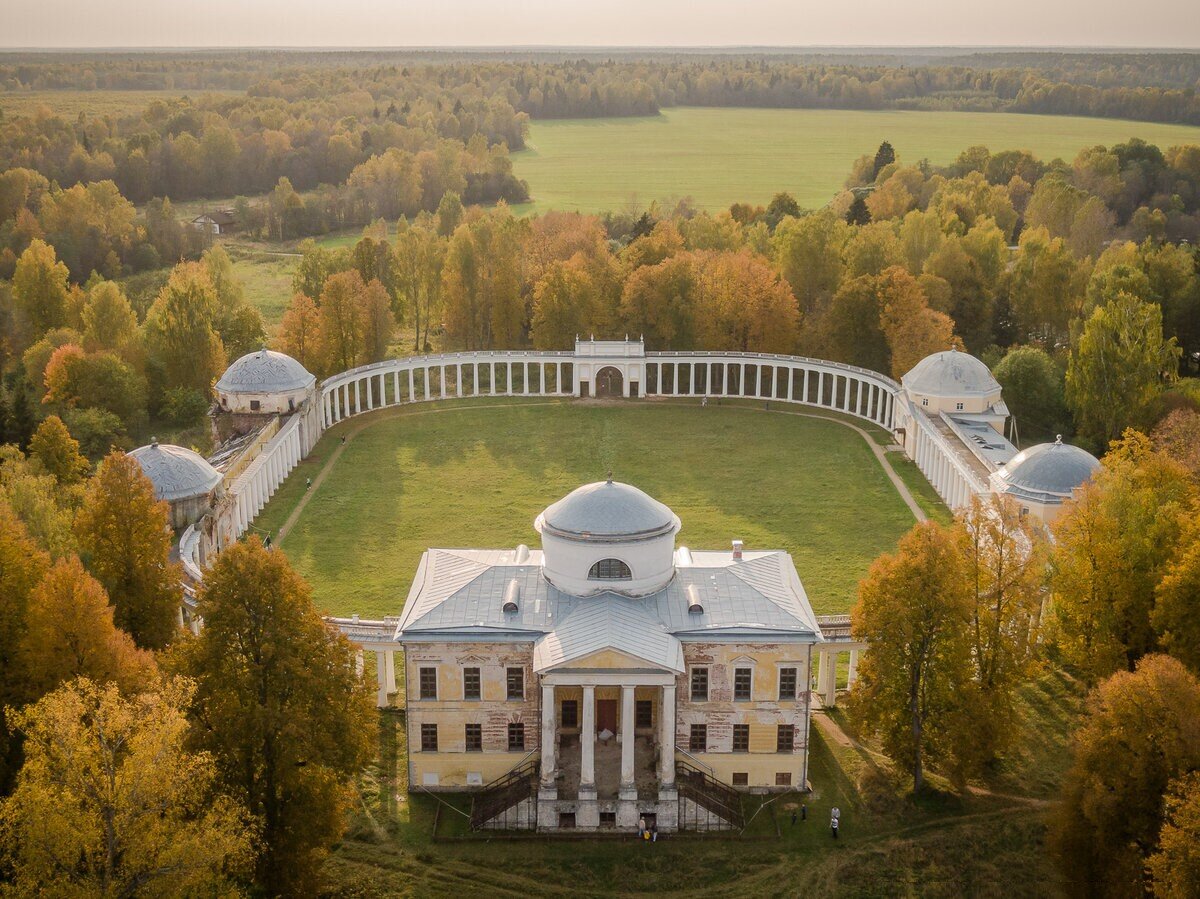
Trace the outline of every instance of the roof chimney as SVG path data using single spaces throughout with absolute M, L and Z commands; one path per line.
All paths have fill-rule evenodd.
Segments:
M 515 558 L 515 564 L 524 564 L 528 561 L 529 555 L 529 547 L 525 544 L 520 544 L 516 547 Z
M 743 555 L 743 541 L 739 539 L 732 540 L 732 560 L 741 560 Z
M 509 581 L 505 591 L 503 605 L 503 612 L 508 613 L 513 613 L 517 612 L 519 608 L 520 588 L 520 583 L 515 577 Z
M 689 584 L 686 588 L 685 593 L 687 598 L 689 614 L 703 614 L 704 610 L 702 605 L 697 587 L 693 584 Z

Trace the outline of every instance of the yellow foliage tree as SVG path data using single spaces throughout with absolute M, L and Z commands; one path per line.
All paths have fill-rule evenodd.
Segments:
M 248 872 L 253 856 L 253 833 L 243 809 L 215 791 L 216 773 L 212 757 L 184 749 L 188 727 L 185 710 L 194 688 L 184 679 L 164 682 L 158 692 L 125 698 L 114 685 L 101 686 L 82 678 L 68 683 L 18 714 L 15 721 L 25 735 L 25 762 L 12 795 L 0 805 L 0 841 L 16 895 L 189 897 L 201 895 L 227 897 L 239 895 L 238 878 Z
M 45 472 L 53 476 L 58 483 L 68 485 L 78 483 L 86 474 L 89 468 L 87 460 L 79 453 L 79 442 L 73 439 L 62 420 L 57 415 L 51 415 L 40 424 L 30 441 L 29 447 L 30 455 Z

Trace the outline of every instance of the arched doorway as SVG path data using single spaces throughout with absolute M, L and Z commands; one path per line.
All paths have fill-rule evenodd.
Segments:
M 608 397 L 620 397 L 624 396 L 623 385 L 623 378 L 620 370 L 612 366 L 607 366 L 600 369 L 596 376 L 596 394 L 597 398 Z

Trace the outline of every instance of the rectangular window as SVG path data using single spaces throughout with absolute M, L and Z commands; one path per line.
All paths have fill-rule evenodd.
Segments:
M 780 669 L 779 692 L 779 698 L 781 701 L 788 700 L 795 700 L 797 693 L 797 669 L 793 667 Z
M 437 724 L 421 724 L 421 750 L 424 752 L 438 752 L 438 731 Z
M 708 698 L 709 673 L 707 668 L 698 668 L 691 669 L 691 702 L 706 702 Z
M 480 669 L 476 667 L 464 668 L 463 676 L 464 692 L 464 700 L 481 700 L 481 688 Z
M 260 411 L 261 405 L 260 400 L 251 400 L 250 405 L 251 411 Z
M 795 734 L 795 725 L 785 724 L 778 725 L 777 742 L 777 752 L 786 753 L 790 753 L 794 751 Z
M 962 402 L 958 402 L 957 404 L 956 402 L 956 410 L 961 412 L 964 408 L 964 404 Z
M 525 746 L 524 731 L 524 723 L 510 723 L 508 726 L 508 748 L 509 752 L 524 751 Z
M 752 676 L 752 669 L 748 668 L 736 668 L 734 680 L 734 697 L 735 701 L 749 701 L 751 698 Z
M 694 753 L 703 753 L 707 751 L 707 725 L 703 724 L 692 724 L 690 728 L 689 743 L 689 752 Z
M 578 719 L 578 700 L 562 700 L 561 711 L 561 726 L 565 728 L 574 728 L 579 726 Z
M 792 782 L 792 776 L 790 772 L 781 772 L 776 774 L 775 782 L 776 786 L 791 786 Z
M 419 674 L 419 684 L 420 694 L 419 698 L 422 700 L 437 700 L 437 683 L 436 668 L 432 667 L 421 667 Z
M 482 752 L 482 724 L 465 724 L 465 748 L 467 752 Z
M 651 728 L 653 725 L 653 700 L 637 700 L 635 706 L 635 727 L 640 728 Z
M 599 812 L 599 825 L 602 827 L 615 827 L 616 823 L 616 812 Z
M 733 742 L 732 751 L 736 753 L 744 753 L 749 751 L 749 736 L 750 726 L 747 724 L 735 724 L 733 727 Z
M 732 786 L 748 786 L 748 773 L 742 772 L 734 772 L 732 776 Z
M 511 701 L 520 701 L 524 699 L 524 668 L 507 668 L 507 699 Z

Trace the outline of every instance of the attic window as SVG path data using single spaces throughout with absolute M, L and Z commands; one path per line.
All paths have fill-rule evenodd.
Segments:
M 595 563 L 588 572 L 588 580 L 632 580 L 631 570 L 627 564 L 617 559 L 604 559 Z
M 922 398 L 922 406 L 928 406 L 929 404 L 928 398 Z
M 259 411 L 261 404 L 259 400 L 251 400 L 250 405 L 251 411 Z
M 956 410 L 961 411 L 964 409 L 964 403 L 962 402 L 957 402 L 956 405 Z

